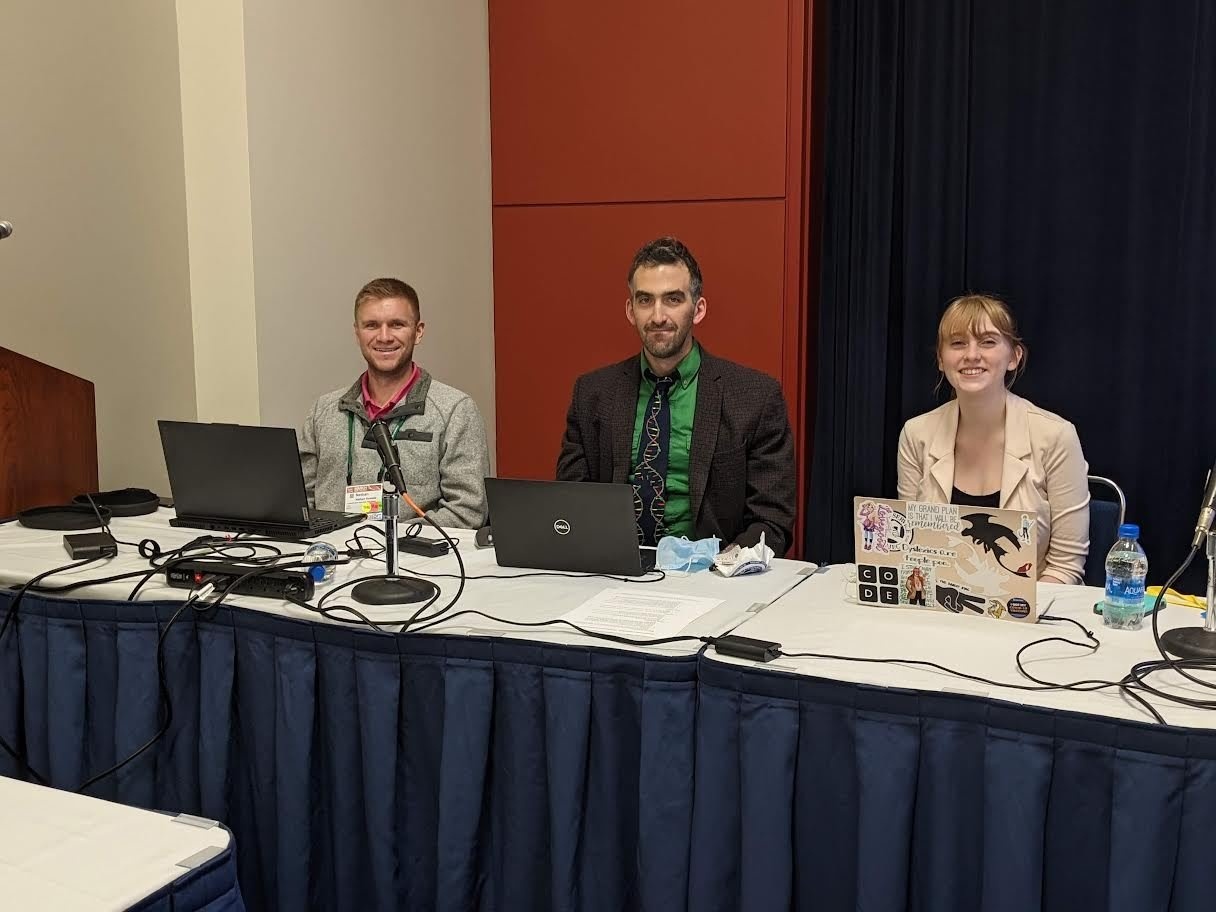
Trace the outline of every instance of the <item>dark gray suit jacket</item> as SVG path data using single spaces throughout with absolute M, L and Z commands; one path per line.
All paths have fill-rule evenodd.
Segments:
M 778 382 L 764 373 L 712 356 L 702 348 L 689 466 L 691 510 L 697 538 L 715 535 L 727 543 L 755 544 L 762 530 L 776 555 L 782 557 L 791 545 L 796 495 L 794 451 L 784 398 Z M 629 483 L 633 456 L 631 449 L 641 374 L 637 354 L 623 361 L 581 376 L 575 381 L 557 472 L 557 480 Z

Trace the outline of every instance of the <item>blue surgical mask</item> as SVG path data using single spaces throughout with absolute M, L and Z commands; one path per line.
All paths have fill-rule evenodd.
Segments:
M 712 566 L 719 552 L 720 542 L 716 537 L 691 541 L 684 537 L 665 536 L 658 542 L 656 558 L 657 569 L 691 572 L 708 569 Z

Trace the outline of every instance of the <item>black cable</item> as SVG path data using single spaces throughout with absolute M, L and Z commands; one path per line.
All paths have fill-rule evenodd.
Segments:
M 427 514 L 423 513 L 420 517 L 425 520 L 449 543 L 450 551 L 456 558 L 459 570 L 459 581 L 457 591 L 447 604 L 433 615 L 428 616 L 427 620 L 440 618 L 450 611 L 462 596 L 466 585 L 467 577 L 466 569 L 459 548 L 459 544 Z M 422 617 L 423 612 L 433 604 L 433 600 L 417 610 L 405 627 L 405 632 Z M 414 527 L 420 528 L 420 524 L 413 523 L 406 528 L 407 537 L 411 536 L 410 529 Z M 437 595 L 443 591 L 436 585 Z M 418 531 L 411 534 L 416 536 Z
M 125 758 L 109 768 L 86 779 L 75 791 L 82 793 L 98 782 L 117 772 L 134 761 L 152 747 L 171 727 L 173 716 L 172 706 L 165 669 L 164 644 L 171 629 L 184 610 L 199 599 L 208 583 L 204 583 L 202 587 L 191 594 L 175 611 L 158 637 L 156 652 L 156 659 L 158 682 L 158 714 L 161 720 L 155 733 L 141 746 Z
M 1168 667 L 1187 679 L 1201 686 L 1211 688 L 1216 687 L 1212 682 L 1207 682 L 1188 674 L 1182 670 L 1183 663 L 1167 654 L 1161 641 L 1158 619 L 1159 611 L 1168 591 L 1191 563 L 1199 550 L 1199 546 L 1193 546 L 1180 566 L 1176 569 L 1159 592 L 1153 604 L 1151 624 L 1155 646 L 1163 659 L 1161 671 Z M 1216 668 L 1216 664 L 1210 660 L 1198 660 L 1202 663 L 1193 667 Z M 1216 610 L 1216 606 L 1208 605 L 1207 611 Z
M 349 619 L 336 616 L 334 613 L 338 611 L 348 611 L 356 616 L 357 622 L 369 627 L 381 633 L 391 633 L 382 626 L 371 620 L 352 606 L 339 606 L 332 608 L 323 608 L 312 605 L 304 600 L 289 594 L 285 596 L 286 600 L 300 607 L 323 616 L 331 620 L 343 623 L 355 623 Z
M 119 544 L 131 546 L 131 543 L 123 542 L 119 542 L 110 530 L 109 523 L 102 515 L 98 507 L 91 494 L 86 492 L 84 495 L 92 508 L 103 532 L 114 544 L 116 551 Z
M 630 584 L 650 584 L 664 581 L 667 572 L 656 567 L 645 572 L 644 577 L 628 577 L 599 573 L 587 573 L 556 571 L 528 571 L 510 574 L 477 574 L 464 576 L 468 580 L 485 580 L 489 579 L 504 580 L 527 578 L 548 577 L 576 579 L 591 578 L 605 579 Z M 384 546 L 377 543 L 374 551 L 363 546 L 363 542 L 359 537 L 359 532 L 375 532 L 383 535 L 382 530 L 374 526 L 357 530 L 352 538 L 347 540 L 346 544 L 349 549 L 353 540 L 363 554 L 360 559 L 385 560 L 380 556 L 384 551 Z M 411 567 L 408 573 L 430 579 L 441 578 L 457 579 L 459 574 L 437 573 L 430 573 Z M 411 528 L 421 526 L 416 522 L 411 524 Z
M 816 653 L 799 653 L 780 651 L 779 655 L 791 658 L 805 658 L 875 664 L 896 664 L 927 668 L 960 678 L 994 687 L 1022 691 L 1039 692 L 1060 690 L 1086 692 L 1115 688 L 1136 700 L 1157 719 L 1162 717 L 1138 694 L 1133 693 L 1126 679 L 1119 681 L 1091 679 L 1065 683 L 1053 682 L 1035 677 L 1025 669 L 1023 657 L 1027 650 L 1049 643 L 1057 642 L 1086 649 L 1093 653 L 1099 648 L 1100 642 L 1092 632 L 1073 619 L 1044 615 L 1039 620 L 1068 622 L 1078 627 L 1086 637 L 1086 643 L 1059 636 L 1044 637 L 1023 645 L 1016 653 L 1015 660 L 1019 673 L 1034 683 L 1026 684 L 1003 682 L 957 670 L 929 660 L 905 658 L 883 658 L 848 656 Z
M 463 609 L 414 629 L 409 633 L 416 634 L 443 621 L 448 621 L 466 615 L 476 615 L 498 623 L 522 627 L 541 627 L 559 625 L 564 625 L 588 637 L 625 645 L 644 646 L 664 645 L 677 642 L 698 642 L 712 645 L 715 638 L 687 635 L 681 635 L 652 639 L 633 639 L 595 631 L 582 627 L 562 618 L 539 621 L 517 621 L 496 617 L 474 609 Z
M 1117 686 L 1123 695 L 1134 700 L 1160 724 L 1165 724 L 1164 716 L 1143 697 L 1135 692 L 1136 685 L 1130 683 L 1127 676 L 1118 682 L 1090 679 L 1063 685 L 1036 677 L 1027 670 L 1022 661 L 1022 654 L 1031 646 L 1061 638 L 1049 638 L 1030 643 L 1018 650 L 1015 656 L 1015 661 L 1019 674 L 1038 684 L 1083 692 L 1100 690 L 1112 686 Z M 1065 622 L 1073 624 L 1094 644 L 1094 652 L 1100 644 L 1095 635 L 1081 623 L 1072 618 L 1051 616 L 1044 614 L 1038 620 L 1049 622 Z M 1071 643 L 1075 645 L 1075 641 L 1062 640 Z
M 169 552 L 161 552 L 154 541 L 155 551 L 148 558 L 151 569 L 143 573 L 143 577 L 127 597 L 127 601 L 134 601 L 142 588 L 158 573 L 165 572 L 184 562 L 206 559 L 207 555 L 200 556 L 191 553 L 200 549 L 215 555 L 217 562 L 239 560 L 275 569 L 275 562 L 284 556 L 282 551 L 274 545 L 262 540 L 235 541 L 213 536 L 199 536 L 182 546 Z M 243 557 L 226 553 L 234 548 L 249 549 L 251 557 Z M 258 556 L 259 549 L 271 552 L 265 556 Z
M 188 550 L 202 549 L 228 560 L 252 562 L 268 562 L 277 560 L 281 557 L 293 557 L 297 554 L 285 554 L 269 545 L 260 545 L 274 552 L 267 556 L 257 556 L 255 548 L 260 544 L 253 542 L 236 542 L 204 536 L 169 552 L 162 552 L 158 543 L 151 539 L 146 539 L 137 547 L 146 546 L 142 555 L 148 560 L 153 570 L 134 570 L 106 577 L 81 579 L 65 584 L 52 586 L 38 585 L 31 587 L 36 592 L 61 594 L 88 587 L 137 578 L 146 578 L 126 600 L 131 601 L 146 582 L 158 572 L 175 565 L 177 558 L 192 559 L 185 556 Z M 248 548 L 253 554 L 247 556 L 228 553 L 229 548 Z M 207 560 L 203 555 L 199 560 Z

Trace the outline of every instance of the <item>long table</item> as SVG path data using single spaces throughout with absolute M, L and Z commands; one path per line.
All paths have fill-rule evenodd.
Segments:
M 619 580 L 530 577 L 470 580 L 457 606 L 490 614 L 455 617 L 423 636 L 398 636 L 331 622 L 292 604 L 237 597 L 232 604 L 179 619 L 163 643 L 174 724 L 155 748 L 90 792 L 129 804 L 184 811 L 224 821 L 236 835 L 242 891 L 249 909 L 683 909 L 686 903 L 695 760 L 697 642 L 610 649 L 572 631 L 502 623 L 552 620 Z M 150 585 L 135 603 L 119 601 L 132 587 L 129 581 L 93 586 L 67 597 L 25 596 L 16 635 L 0 640 L 0 736 L 24 746 L 29 762 L 55 785 L 68 788 L 133 751 L 157 725 L 156 637 L 180 604 L 183 591 Z M 722 603 L 687 628 L 691 636 L 711 636 L 737 625 L 805 578 L 805 565 L 783 561 L 763 576 L 726 580 L 673 574 L 659 584 L 631 584 L 638 590 L 712 597 Z M 58 534 L 0 527 L 0 580 L 16 584 L 65 561 Z M 194 533 L 170 528 L 162 517 L 113 521 L 113 532 L 124 542 L 154 536 L 164 548 L 183 544 Z M 517 576 L 497 567 L 491 552 L 473 550 L 467 532 L 458 534 L 469 575 Z M 430 574 L 453 573 L 455 560 L 404 556 L 402 566 Z M 105 571 L 106 575 L 145 565 L 127 548 Z M 103 570 L 88 567 L 46 581 L 97 578 Z M 361 561 L 344 569 L 338 580 L 380 568 Z M 399 607 L 367 612 L 385 624 L 403 613 Z M 14 761 L 0 756 L 0 773 L 16 773 Z M 456 581 L 438 576 L 446 601 Z M 0 617 L 12 599 L 0 593 Z
M 229 833 L 213 821 L 159 814 L 0 777 L 0 901 L 5 909 L 68 912 L 238 912 L 243 909 Z
M 699 910 L 1003 910 L 1111 910 L 1176 912 L 1216 909 L 1216 739 L 1212 712 L 1153 700 L 1171 726 L 1152 725 L 1144 710 L 1115 691 L 1026 691 L 974 682 L 909 664 L 786 657 L 766 666 L 719 656 L 709 650 L 698 668 L 699 695 L 689 908 Z M 1003 684 L 1030 684 L 1017 674 L 1013 656 L 1019 647 L 1047 635 L 1083 639 L 1071 625 L 1045 621 L 1033 626 L 912 609 L 879 608 L 849 603 L 845 567 L 831 567 L 737 629 L 735 634 L 781 642 L 784 651 L 859 658 L 928 660 Z M 1091 609 L 1101 590 L 1040 584 L 1040 610 L 1052 616 L 1075 618 L 1102 641 L 1096 653 L 1059 643 L 1036 647 L 1025 657 L 1036 677 L 1053 682 L 1119 679 L 1133 663 L 1156 655 L 1150 631 L 1107 631 Z M 1159 683 L 1173 693 L 1209 700 L 1216 695 L 1167 673 Z M 1200 623 L 1197 611 L 1170 607 L 1163 612 L 1162 628 Z
M 1072 629 L 850 604 L 845 593 L 845 570 L 778 561 L 767 575 L 742 579 L 671 575 L 652 591 L 722 599 L 685 631 L 694 637 L 733 632 L 836 658 L 783 659 L 766 666 L 700 653 L 698 641 L 647 647 L 609 647 L 571 631 L 506 624 L 556 618 L 616 581 L 538 577 L 470 580 L 459 605 L 496 617 L 455 616 L 425 635 L 396 636 L 329 622 L 298 606 L 250 598 L 179 621 L 165 641 L 175 724 L 155 750 L 97 788 L 93 794 L 225 820 L 236 835 L 243 893 L 250 909 L 670 909 L 1211 910 L 1216 878 L 1207 849 L 1216 815 L 1216 740 L 1209 711 L 1157 702 L 1170 725 L 1157 726 L 1118 692 L 1023 691 L 1012 660 L 1017 647 L 1045 635 L 1077 636 Z M 32 765 L 66 788 L 140 744 L 156 723 L 155 637 L 180 603 L 182 591 L 151 587 L 147 601 L 119 602 L 129 583 L 88 589 L 88 599 L 27 596 L 16 636 L 0 640 L 0 735 L 21 741 Z M 1037 676 L 1060 681 L 1121 676 L 1132 662 L 1155 655 L 1149 633 L 1105 632 L 1092 610 L 1098 591 L 1040 585 L 1041 610 L 1086 622 L 1103 642 L 1096 654 L 1053 643 L 1028 656 Z M 63 561 L 56 535 L 0 527 L 0 581 L 18 582 Z M 124 541 L 154 534 L 167 546 L 191 537 L 159 518 L 114 522 Z M 999 682 L 988 686 L 908 664 L 847 662 L 844 658 L 925 658 Z M 452 558 L 402 560 L 453 591 Z M 472 550 L 460 533 L 470 575 L 504 575 L 489 552 Z M 1199 622 L 1194 610 L 1165 610 L 1162 628 Z M 1164 679 L 1171 691 L 1203 698 L 1203 689 Z M 401 609 L 376 609 L 373 619 L 388 623 Z M 141 565 L 126 552 L 111 565 Z M 356 563 L 344 575 L 376 569 Z

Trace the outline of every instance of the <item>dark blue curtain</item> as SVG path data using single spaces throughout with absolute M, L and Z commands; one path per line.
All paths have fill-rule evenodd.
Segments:
M 685 901 L 691 821 L 696 659 L 666 659 L 614 651 L 467 637 L 396 637 L 221 608 L 213 615 L 180 618 L 164 642 L 174 725 L 153 750 L 89 793 L 138 806 L 193 813 L 225 822 L 235 835 L 243 899 L 251 910 L 323 909 L 560 910 L 682 909 Z M 0 640 L 0 735 L 25 746 L 31 765 L 58 787 L 71 788 L 135 750 L 157 725 L 156 639 L 176 605 L 165 603 L 94 603 L 25 598 L 16 634 Z M 13 775 L 16 765 L 3 756 L 0 773 Z M 0 617 L 12 597 L 0 594 Z
M 922 912 L 1205 912 L 1216 905 L 1216 867 L 1209 861 L 1216 808 L 1216 732 L 1172 729 L 1014 706 L 966 696 L 928 694 L 847 684 L 703 661 L 701 668 L 696 780 L 689 908 L 704 912 L 788 909 L 829 912 L 916 910 Z
M 850 559 L 851 499 L 855 494 L 894 493 L 896 440 L 903 421 L 934 406 L 936 323 L 947 300 L 966 291 L 992 292 L 1011 302 L 1031 354 L 1015 391 L 1076 423 L 1092 472 L 1114 477 L 1129 494 L 1129 520 L 1141 523 L 1152 579 L 1161 581 L 1183 556 L 1207 468 L 1216 456 L 1216 374 L 1211 371 L 1216 278 L 1216 6 L 1206 0 L 1064 0 L 828 0 L 824 212 L 817 354 L 817 403 L 806 556 L 816 561 Z M 1198 569 L 1188 585 L 1201 589 Z

